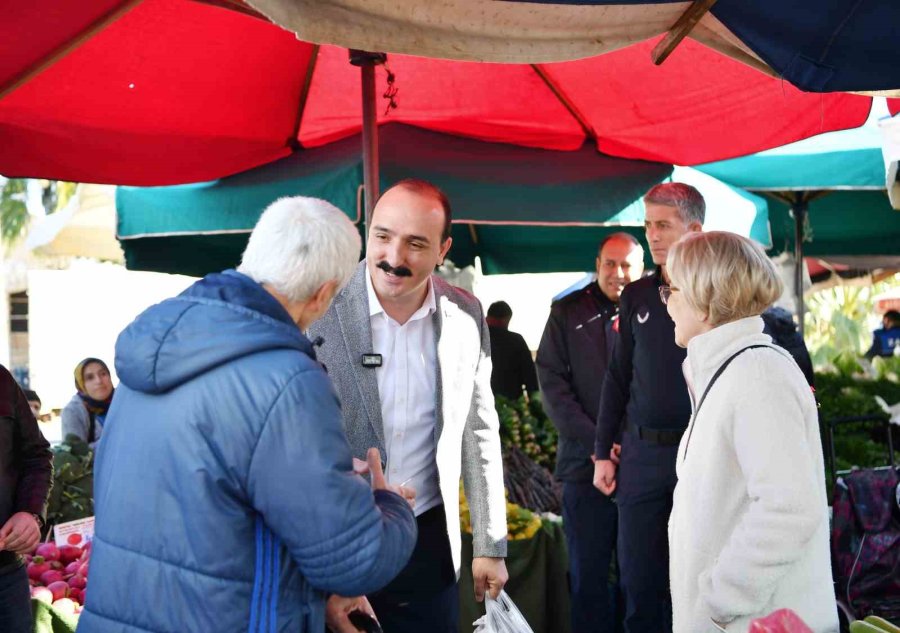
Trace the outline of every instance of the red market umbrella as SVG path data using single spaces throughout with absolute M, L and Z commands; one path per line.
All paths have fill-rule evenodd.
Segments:
M 0 59 L 0 174 L 144 186 L 206 181 L 268 163 L 297 149 L 321 145 L 358 132 L 362 124 L 359 71 L 349 65 L 347 49 L 303 43 L 283 29 L 250 14 L 188 0 L 105 0 L 83 3 L 37 0 L 5 7 L 0 32 L 5 50 Z M 806 94 L 691 41 L 684 41 L 660 68 L 650 63 L 650 41 L 584 60 L 550 64 L 498 64 L 439 60 L 388 54 L 387 67 L 393 75 L 397 107 L 385 113 L 386 100 L 377 100 L 378 120 L 403 122 L 428 129 L 484 140 L 560 150 L 575 150 L 587 141 L 609 155 L 693 165 L 758 151 L 826 131 L 858 126 L 867 118 L 870 98 L 844 94 Z M 375 68 L 378 95 L 388 91 L 387 70 Z

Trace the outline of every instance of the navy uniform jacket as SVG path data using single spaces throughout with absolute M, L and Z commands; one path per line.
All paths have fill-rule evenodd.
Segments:
M 686 350 L 675 345 L 674 324 L 659 296 L 659 287 L 662 283 L 661 269 L 657 270 L 654 274 L 631 283 L 625 287 L 620 298 L 619 336 L 603 385 L 596 431 L 595 454 L 602 457 L 608 455 L 620 426 L 626 418 L 631 424 L 654 429 L 685 430 L 691 414 L 691 405 L 681 365 L 686 357 Z
M 593 282 L 582 289 L 568 295 L 554 303 L 537 352 L 536 363 L 544 407 L 559 433 L 556 475 L 562 481 L 592 481 L 593 467 L 590 457 L 594 447 L 595 429 L 603 378 L 606 372 L 613 334 L 610 327 L 611 320 L 616 314 L 617 306 L 603 294 L 597 284 Z

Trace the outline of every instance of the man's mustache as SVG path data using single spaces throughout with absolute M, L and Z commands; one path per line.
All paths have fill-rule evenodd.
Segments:
M 385 261 L 381 261 L 376 264 L 376 267 L 387 273 L 390 273 L 400 277 L 411 277 L 413 274 L 411 270 L 404 266 L 393 267 Z

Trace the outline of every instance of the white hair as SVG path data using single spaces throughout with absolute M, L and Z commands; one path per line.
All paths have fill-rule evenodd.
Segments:
M 331 203 L 320 199 L 299 196 L 278 199 L 263 212 L 251 234 L 238 271 L 261 283 L 266 283 L 293 303 L 308 300 L 325 282 L 336 281 L 341 288 L 349 281 L 360 259 L 361 239 L 355 227 L 346 215 Z

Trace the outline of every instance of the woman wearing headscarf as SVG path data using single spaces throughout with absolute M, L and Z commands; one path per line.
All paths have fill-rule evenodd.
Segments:
M 773 264 L 756 244 L 731 232 L 691 233 L 669 251 L 667 265 L 671 285 L 660 287 L 660 294 L 675 325 L 675 343 L 688 349 L 683 369 L 693 405 L 693 415 L 679 445 L 676 468 L 678 478 L 669 523 L 670 571 L 674 633 L 746 632 L 752 620 L 786 607 L 796 612 L 815 633 L 837 633 L 838 623 L 830 561 L 827 502 L 816 404 L 808 383 L 792 357 L 764 334 L 761 313 L 781 295 L 782 283 Z
M 106 415 L 111 404 L 114 391 L 108 366 L 100 359 L 89 357 L 79 362 L 74 371 L 74 376 L 77 392 L 62 411 L 62 433 L 64 438 L 70 434 L 77 436 L 94 448 L 96 443 L 100 439 Z

